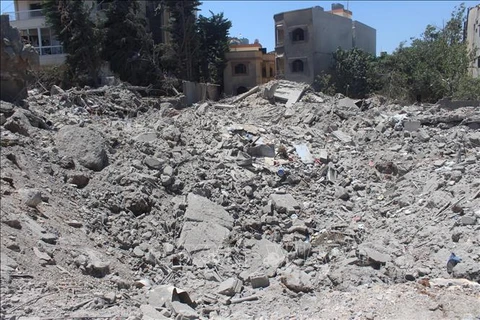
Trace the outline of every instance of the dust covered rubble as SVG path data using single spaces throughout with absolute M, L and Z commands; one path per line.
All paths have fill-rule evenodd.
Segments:
M 247 318 L 259 315 L 281 319 L 295 314 L 307 318 L 315 317 L 327 303 L 354 317 L 363 313 L 383 315 L 378 307 L 359 304 L 351 309 L 338 295 L 367 293 L 373 288 L 407 290 L 428 278 L 464 278 L 474 282 L 480 282 L 479 219 L 480 188 L 479 165 L 480 151 L 479 108 L 442 109 L 437 105 L 408 106 L 387 103 L 381 96 L 357 101 L 339 95 L 332 97 L 315 93 L 300 84 L 281 81 L 265 85 L 242 96 L 180 109 L 174 100 L 144 98 L 122 86 L 64 91 L 56 87 L 48 94 L 31 93 L 22 109 L 2 101 L 1 164 L 2 218 L 2 316 L 88 317 L 118 315 L 131 319 L 194 318 Z M 454 268 L 453 276 L 446 273 L 446 261 L 452 251 L 464 260 Z M 457 288 L 467 302 L 478 287 L 472 285 Z M 452 314 L 460 308 L 444 305 L 443 313 Z M 463 314 L 479 309 L 477 300 Z M 438 309 L 429 310 L 424 311 L 434 318 Z M 421 290 L 438 290 L 427 286 Z

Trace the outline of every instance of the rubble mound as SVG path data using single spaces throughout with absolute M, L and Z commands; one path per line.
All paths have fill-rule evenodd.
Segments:
M 480 270 L 480 108 L 473 106 L 446 109 L 438 105 L 394 105 L 379 96 L 357 101 L 339 95 L 332 97 L 310 91 L 305 85 L 281 81 L 260 86 L 241 96 L 180 109 L 172 99 L 144 98 L 124 86 L 62 90 L 54 86 L 49 94 L 30 93 L 24 109 L 3 101 L 0 108 L 1 124 L 1 317 L 6 319 L 49 318 L 194 319 L 425 319 L 454 318 L 473 319 L 479 316 Z M 462 261 L 447 264 L 452 252 Z

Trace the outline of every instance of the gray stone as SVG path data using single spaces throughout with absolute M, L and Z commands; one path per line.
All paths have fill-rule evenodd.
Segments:
M 160 160 L 160 159 L 152 157 L 146 157 L 144 160 L 145 165 L 151 169 L 158 170 L 162 170 L 164 163 L 165 162 Z
M 222 282 L 219 286 L 217 290 L 217 293 L 229 296 L 233 296 L 237 293 L 240 293 L 242 289 L 243 284 L 241 280 L 233 278 L 228 278 L 228 279 Z
M 300 240 L 295 242 L 295 251 L 296 257 L 303 259 L 307 259 L 310 256 L 311 252 L 311 247 L 312 249 L 311 243 L 308 243 Z
M 0 113 L 0 125 L 4 125 L 6 123 L 7 119 L 5 115 L 6 114 Z
M 350 197 L 350 196 L 346 188 L 340 187 L 336 188 L 335 197 L 345 201 L 348 201 Z
M 281 282 L 289 289 L 295 292 L 309 292 L 313 291 L 313 287 L 310 276 L 302 270 L 288 268 L 280 278 Z
M 142 313 L 142 320 L 167 320 L 170 318 L 165 317 L 163 314 L 156 310 L 153 306 L 146 304 L 140 306 L 140 309 Z
M 199 319 L 199 315 L 193 308 L 186 304 L 182 303 L 178 301 L 173 301 L 169 303 L 168 304 L 168 305 L 172 312 L 176 315 L 175 319 L 190 320 Z
M 427 132 L 426 130 L 420 129 L 419 131 L 418 129 L 417 136 L 418 140 L 422 142 L 428 142 L 430 140 L 430 136 Z
M 229 230 L 226 228 L 216 223 L 188 221 L 184 223 L 178 242 L 178 245 L 183 247 L 191 253 L 207 250 L 215 250 L 222 246 L 224 241 L 229 236 Z
M 15 229 L 22 229 L 22 227 L 21 222 L 17 219 L 12 219 L 6 218 L 8 219 L 2 220 L 2 224 L 3 223 Z
M 282 213 L 295 213 L 297 209 L 300 209 L 300 205 L 298 203 L 293 197 L 291 194 L 271 194 L 270 196 L 270 200 L 271 200 L 274 208 L 277 212 Z
M 262 239 L 258 241 L 255 241 L 255 245 L 253 246 L 252 251 L 251 264 L 250 273 L 255 272 L 259 270 L 263 270 L 269 277 L 273 277 L 276 273 L 278 268 L 279 268 L 285 263 L 286 259 L 286 252 L 282 248 L 280 244 L 270 241 L 266 239 Z
M 52 244 L 56 244 L 58 238 L 55 234 L 51 233 L 47 233 L 43 235 L 42 234 L 41 240 L 47 243 Z
M 51 88 L 50 92 L 51 96 L 61 94 L 65 94 L 65 91 L 63 89 L 56 85 L 53 85 Z
M 109 145 L 101 133 L 88 127 L 69 126 L 65 126 L 58 131 L 56 139 L 56 144 L 60 154 L 60 156 L 71 156 L 78 161 L 79 164 L 93 171 L 100 171 L 108 165 L 107 145 Z
M 145 133 L 142 133 L 133 138 L 135 141 L 140 142 L 152 142 L 156 140 L 157 138 L 157 133 L 153 132 L 149 132 Z
M 133 251 L 134 256 L 135 256 L 140 258 L 144 256 L 144 251 L 138 246 L 136 246 Z
M 82 223 L 76 220 L 70 220 L 66 222 L 67 224 L 68 225 L 75 228 L 80 228 L 84 225 Z
M 185 217 L 186 221 L 212 223 L 217 224 L 230 230 L 232 229 L 234 220 L 230 215 L 224 208 L 217 204 L 204 197 L 191 193 L 189 193 L 187 197 L 187 208 L 185 213 Z
M 377 263 L 384 264 L 390 261 L 391 261 L 391 259 L 389 255 L 380 252 L 370 247 L 366 244 L 360 244 L 358 248 L 359 254 L 366 257 L 372 261 Z
M 31 126 L 28 119 L 23 112 L 16 111 L 12 116 L 7 119 L 3 127 L 13 133 L 17 133 L 24 136 L 30 136 L 29 131 L 30 133 Z
M 163 170 L 163 174 L 170 177 L 173 176 L 174 172 L 174 170 L 171 166 L 167 165 Z
M 476 217 L 468 216 L 463 216 L 459 219 L 458 223 L 461 225 L 475 225 L 476 223 Z
M 40 191 L 36 189 L 23 188 L 18 191 L 21 196 L 24 203 L 25 204 L 30 207 L 35 207 L 41 203 L 42 201 L 42 195 Z
M 90 178 L 86 175 L 82 173 L 72 173 L 68 175 L 67 183 L 75 185 L 79 188 L 83 188 L 87 186 L 90 180 Z
M 269 284 L 269 280 L 268 276 L 263 273 L 254 273 L 249 276 L 250 281 L 253 289 L 260 288 L 268 287 L 270 283 Z
M 421 128 L 421 123 L 420 121 L 416 121 L 408 120 L 403 122 L 403 126 L 405 131 L 410 131 L 408 132 L 416 131 Z
M 352 137 L 343 132 L 339 130 L 332 132 L 332 135 L 343 143 L 346 144 L 352 144 L 353 142 L 353 141 Z
M 175 126 L 173 124 L 162 130 L 162 138 L 166 140 L 177 142 L 180 141 L 181 135 L 181 134 L 180 130 Z

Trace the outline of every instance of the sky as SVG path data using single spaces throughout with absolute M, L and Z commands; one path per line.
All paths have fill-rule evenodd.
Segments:
M 269 51 L 274 51 L 274 24 L 273 15 L 282 12 L 319 6 L 329 11 L 332 3 L 341 3 L 353 13 L 353 18 L 376 29 L 377 33 L 377 54 L 383 51 L 390 53 L 395 50 L 402 41 L 407 41 L 407 45 L 411 37 L 419 37 L 425 28 L 429 24 L 441 27 L 449 18 L 454 8 L 464 2 L 467 8 L 475 6 L 480 1 L 272 1 L 226 1 L 218 0 L 214 1 L 202 1 L 200 15 L 209 16 L 211 11 L 216 14 L 221 12 L 233 23 L 229 34 L 232 36 L 249 38 L 251 44 L 256 38 Z M 13 1 L 1 0 L 1 13 L 14 11 Z

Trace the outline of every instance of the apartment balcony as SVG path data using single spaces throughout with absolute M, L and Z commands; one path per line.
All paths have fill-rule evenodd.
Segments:
M 4 13 L 10 15 L 10 24 L 18 29 L 27 29 L 41 27 L 45 27 L 46 25 L 45 17 L 41 9 L 35 10 L 29 10 Z

